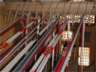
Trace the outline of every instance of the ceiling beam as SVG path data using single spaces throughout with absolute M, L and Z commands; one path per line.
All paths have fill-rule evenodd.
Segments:
M 81 2 L 76 3 L 72 2 L 66 2 L 62 3 L 64 2 L 60 3 L 62 2 L 56 3 L 51 3 L 43 4 L 34 2 L 30 3 L 29 2 L 25 3 L 22 3 L 17 2 L 13 3 L 10 3 L 6 4 L 6 6 L 8 10 L 16 10 L 20 11 L 24 10 L 25 11 L 30 11 L 28 10 L 35 12 L 49 12 L 56 13 L 71 14 L 84 14 L 82 13 L 91 14 L 96 14 L 96 2 L 94 5 L 94 2 L 83 2 L 79 3 Z

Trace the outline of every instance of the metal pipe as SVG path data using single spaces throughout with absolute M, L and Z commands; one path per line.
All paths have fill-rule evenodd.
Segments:
M 47 53 L 47 55 L 42 54 L 44 55 L 44 58 L 41 63 L 36 72 L 42 72 L 42 71 L 44 68 L 46 64 L 49 59 L 51 54 L 49 53 Z M 52 45 L 55 41 L 56 37 L 57 36 L 55 36 L 48 46 Z
M 70 31 L 70 25 L 71 25 L 69 21 L 68 23 L 68 31 Z
M 14 19 L 15 19 L 17 20 L 13 20 L 11 24 L 10 24 L 6 27 L 4 27 L 4 29 L 0 31 L 0 35 L 4 34 L 5 33 L 9 30 L 15 25 L 16 25 L 16 22 L 20 20 L 21 18 L 22 20 L 23 14 L 20 18 L 16 19 L 16 18 L 18 11 L 16 9 L 16 13 Z M 24 8 L 25 4 L 24 2 L 22 10 L 24 14 L 24 10 L 23 10 L 25 7 Z M 17 7 L 17 9 L 18 9 L 18 8 Z M 9 19 L 9 18 L 8 17 L 8 19 Z
M 79 26 L 74 39 L 70 47 L 70 50 L 68 49 L 65 50 L 60 60 L 59 61 L 59 62 L 56 67 L 54 71 L 55 72 L 63 72 L 65 69 L 66 65 L 67 65 L 71 55 L 72 50 L 74 45 L 79 32 L 82 22 L 83 19 L 81 17 L 81 22 Z M 67 54 L 68 52 L 68 56 Z M 63 67 L 62 68 L 62 66 L 63 66 Z
M 43 61 L 41 63 L 36 72 L 42 72 L 45 66 L 49 59 L 51 54 L 49 54 L 45 57 L 44 57 Z
M 44 58 L 44 54 L 42 54 L 34 65 L 30 70 L 29 72 L 35 72 L 38 67 L 43 59 Z
M 39 40 L 40 41 L 40 45 L 38 41 L 37 44 L 35 44 L 35 46 L 26 55 L 23 60 L 18 65 L 15 69 L 13 69 L 13 72 L 16 72 L 17 70 L 19 72 L 25 71 L 26 68 L 25 67 L 27 67 L 26 65 L 29 65 L 29 61 L 31 65 L 30 59 L 32 61 L 32 59 L 35 59 L 33 58 L 38 49 L 36 47 L 37 47 L 37 45 L 39 46 L 38 48 L 41 46 L 42 43 L 46 38 L 47 37 L 47 34 L 45 33 L 46 35 L 44 35 L 44 37 L 43 37 Z M 21 68 L 21 65 L 23 68 Z M 41 40 L 43 41 L 41 42 Z M 34 51 L 34 50 L 36 50 Z M 43 38 L 43 39 L 42 38 Z M 39 45 L 38 44 L 39 44 Z M 25 63 L 26 62 L 26 63 Z
M 6 42 L 2 44 L 1 48 L 3 48 L 0 54 L 0 55 L 7 51 L 13 44 L 12 44 L 14 41 L 15 40 L 22 34 L 24 34 L 24 33 L 20 31 L 18 32 L 13 36 L 6 41 Z M 30 24 L 28 24 L 26 29 L 30 28 L 29 27 L 28 25 Z M 6 45 L 6 46 L 5 47 L 5 45 Z
M 3 30 L 0 30 L 0 35 L 4 34 L 5 33 L 13 27 L 15 27 L 13 26 L 17 24 L 15 23 L 21 19 L 22 18 L 20 18 L 16 19 L 13 23 L 9 24 L 6 28 L 5 26 Z
M 17 39 L 22 33 L 23 32 L 17 32 L 16 34 L 6 41 L 8 44 L 14 43 L 12 42 Z
M 7 22 L 9 23 L 10 18 L 12 10 L 10 10 L 8 14 L 8 17 Z
M 47 26 L 40 32 L 39 33 L 40 37 L 52 24 L 57 20 L 51 20 L 53 21 L 49 22 Z
M 54 64 L 54 58 L 55 50 L 53 48 L 52 53 L 52 72 L 53 72 Z
M 0 61 L 0 70 L 4 67 L 6 63 L 7 63 L 13 58 L 15 53 L 21 50 L 22 46 L 24 46 L 24 41 L 26 40 L 26 35 L 13 49 Z M 27 36 L 28 37 L 30 38 L 29 39 L 31 38 L 28 36 L 32 35 L 31 34 L 35 32 L 33 31 L 31 31 Z M 32 39 L 33 36 L 35 35 L 31 36 Z
M 49 45 L 50 46 L 55 47 L 57 43 L 61 36 L 60 37 L 59 35 L 57 39 L 55 35 L 55 40 L 56 38 L 55 42 L 53 39 Z M 46 65 L 46 62 L 45 61 L 47 60 L 44 60 L 43 59 L 42 64 L 40 64 L 39 69 L 41 69 L 41 70 L 42 71 L 44 66 Z M 35 72 L 37 70 L 35 69 L 30 72 Z M 54 56 L 52 56 L 52 60 L 54 61 Z M 40 71 L 40 70 L 37 71 L 37 72 Z M 52 53 L 54 53 L 53 51 Z M 43 64 L 45 65 L 41 65 Z M 52 66 L 54 66 L 53 64 Z M 42 66 L 43 66 L 42 68 L 41 66 Z M 64 28 L 65 28 L 65 27 L 64 26 Z M 53 48 L 53 50 L 54 50 L 54 49 Z M 49 58 L 49 57 L 48 56 L 48 58 Z M 39 65 L 39 64 L 38 63 L 38 65 Z M 44 63 L 45 62 L 45 64 Z
M 52 31 L 57 24 L 58 20 L 50 27 L 50 29 L 48 28 L 48 29 L 39 40 L 36 45 L 32 48 L 32 50 L 30 50 L 30 52 L 26 55 L 26 57 L 22 60 L 22 62 L 19 63 L 19 66 L 18 66 L 13 71 L 16 72 L 18 70 L 19 72 L 25 71 L 27 67 L 26 67 L 27 65 L 30 66 L 32 62 L 33 57 L 33 59 L 35 54 L 36 54 L 37 50 L 41 49 L 39 48 L 45 40 Z M 21 65 L 23 64 L 23 62 L 25 62 L 26 61 L 26 63 L 24 63 L 23 67 L 21 68 Z M 30 63 L 29 63 L 30 62 Z M 21 68 L 21 69 L 20 68 Z
M 10 71 L 16 64 L 22 57 L 31 47 L 36 41 L 37 40 L 34 40 L 30 42 L 18 55 L 7 65 L 0 71 L 3 72 L 10 72 Z
M 24 33 L 20 31 L 18 32 L 6 41 L 6 43 L 10 44 L 14 42 L 13 41 L 17 39 L 21 34 L 22 34 Z M 26 26 L 27 29 L 30 28 L 30 25 L 31 27 L 33 23 L 32 22 Z
M 80 59 L 81 64 L 82 63 L 83 51 L 82 47 L 83 49 L 84 47 L 84 41 L 85 37 L 84 39 L 85 35 L 85 23 L 82 24 L 81 33 L 81 46 Z M 81 72 L 83 72 L 83 65 L 81 68 Z
M 15 21 L 18 14 L 18 8 L 17 6 L 16 10 L 13 20 L 14 21 Z M 20 4 L 17 5 L 20 6 Z M 10 17 L 10 16 L 9 15 L 9 17 Z
M 68 50 L 68 55 L 67 55 L 62 68 L 61 71 L 61 72 L 65 72 L 64 71 L 67 65 L 69 60 L 70 60 L 70 58 L 73 48 L 74 45 L 78 35 L 82 24 L 83 19 L 82 17 L 81 22 L 77 30 L 76 34 L 72 43 L 69 51 Z
M 3 43 L 2 42 L 1 49 L 2 51 L 0 53 L 1 56 L 10 48 L 13 46 L 14 40 L 15 40 L 22 34 L 24 33 L 21 32 L 17 32 L 16 34 Z
M 42 72 L 51 55 L 50 53 L 47 54 L 47 56 L 45 55 L 44 59 L 43 60 L 42 62 L 38 68 L 36 72 Z M 55 36 L 55 38 L 50 42 L 49 46 L 48 46 L 50 49 L 52 48 L 55 48 L 56 45 L 61 36 L 58 36 L 59 37 Z M 52 46 L 52 47 L 51 46 Z M 51 47 L 51 48 L 50 48 Z M 54 60 L 54 59 L 53 60 Z
M 35 72 L 37 68 L 43 59 L 44 58 L 44 54 L 42 54 L 37 61 L 30 70 L 29 72 Z M 51 39 L 53 37 L 49 36 L 45 43 L 45 47 Z
M 29 23 L 26 27 L 26 28 L 30 28 L 33 24 L 33 22 Z

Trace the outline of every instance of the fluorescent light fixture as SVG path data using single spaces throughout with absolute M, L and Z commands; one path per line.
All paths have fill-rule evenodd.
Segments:
M 72 31 L 65 31 L 63 32 L 62 33 L 62 40 L 67 41 L 73 40 L 72 39 L 72 35 L 73 35 Z
M 81 66 L 89 66 L 90 60 L 90 48 L 86 47 L 79 47 L 79 53 L 78 64 Z
M 80 23 L 80 17 L 82 16 L 78 15 L 68 15 L 65 17 L 67 17 L 70 23 Z M 95 15 L 85 15 L 83 21 L 85 23 L 90 24 L 94 24 L 95 22 Z
M 93 15 L 86 15 L 84 18 L 84 23 L 95 23 L 95 16 Z

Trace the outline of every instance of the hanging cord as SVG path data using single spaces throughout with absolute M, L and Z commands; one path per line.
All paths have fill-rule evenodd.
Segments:
M 71 31 L 71 27 L 70 29 L 71 25 L 70 27 L 71 23 L 69 18 L 67 24 L 67 29 L 68 33 L 67 34 L 68 38 L 70 37 L 68 36 L 70 31 Z M 69 13 L 71 9 L 70 8 L 72 7 L 72 3 L 74 2 L 70 2 L 70 5 L 68 10 L 68 14 L 71 14 Z M 69 61 L 66 66 L 66 67 L 65 71 L 68 72 L 69 72 L 69 68 L 68 67 Z M 70 41 L 67 41 L 67 47 L 70 46 Z M 73 15 L 72 14 L 72 16 L 73 16 Z M 69 40 L 70 39 L 68 39 L 68 40 Z
M 67 29 L 68 33 L 67 34 L 68 38 L 69 38 L 68 34 L 69 35 L 70 28 L 70 24 L 69 20 L 71 19 L 66 18 L 68 19 L 67 24 Z M 67 15 L 69 14 L 70 17 L 70 10 L 72 9 L 70 9 L 72 6 L 73 1 L 72 3 L 71 1 L 68 9 L 66 13 L 64 14 Z M 66 72 L 69 71 L 68 64 L 68 62 L 65 70 Z M 67 42 L 68 45 L 71 43 Z
M 8 18 L 7 21 L 9 24 L 11 14 L 12 12 L 12 10 L 10 10 L 8 14 Z
M 8 17 L 7 21 L 9 24 L 10 17 L 12 12 L 11 9 L 8 13 Z M 9 3 L 6 3 L 6 7 L 8 4 Z
M 73 14 L 79 15 L 79 13 L 78 13 L 78 9 L 82 5 L 79 3 L 76 11 L 76 13 Z M 74 61 L 75 61 L 75 58 L 76 56 L 75 53 L 76 53 L 76 48 L 74 49 Z M 77 67 L 73 69 L 76 69 L 76 71 L 78 72 L 78 65 L 76 65 Z M 74 15 L 75 16 L 75 15 Z M 73 22 L 73 21 L 72 22 Z M 77 68 L 77 69 L 76 68 Z M 75 71 L 75 70 L 74 71 Z
M 82 50 L 83 52 L 82 48 L 84 47 L 84 43 L 85 37 L 84 39 L 85 35 L 85 23 L 83 21 L 82 30 L 82 42 L 81 46 L 82 46 L 80 55 L 81 59 L 80 58 L 80 63 L 82 63 L 82 58 L 83 54 Z M 89 14 L 91 14 L 93 9 L 94 9 L 95 3 L 95 1 L 93 5 L 93 6 L 91 10 L 90 12 L 89 10 Z M 81 72 L 83 72 L 83 66 L 81 66 Z M 88 3 L 87 1 L 85 12 L 87 9 L 87 7 Z M 86 15 L 86 12 L 85 13 Z
M 26 22 L 25 23 L 27 24 L 24 25 L 25 31 L 26 40 L 25 43 L 25 48 L 27 46 L 28 42 L 28 37 L 26 36 L 28 33 L 27 23 L 28 25 L 29 23 L 30 16 L 31 14 L 31 10 L 29 9 L 28 13 L 24 16 L 26 16 Z M 25 1 L 26 5 L 27 7 L 28 5 Z M 29 6 L 29 8 L 30 8 L 30 7 Z M 23 11 L 23 13 L 24 13 L 24 12 Z
M 18 6 L 17 6 L 15 14 L 13 19 L 14 23 L 18 15 L 19 9 L 18 7 L 21 5 L 19 3 Z M 23 11 L 23 7 L 22 5 L 22 9 Z
M 78 28 L 75 36 L 70 47 L 69 52 L 68 50 L 68 55 L 67 55 L 62 68 L 61 72 L 64 72 L 65 69 L 67 64 L 68 64 L 68 62 L 72 53 L 73 47 L 77 38 L 78 35 L 81 27 L 81 22 Z M 82 22 L 82 17 L 81 20 Z
M 19 3 L 18 4 L 16 4 L 17 7 L 16 6 L 15 13 L 13 17 L 12 16 L 9 16 L 9 22 L 13 22 L 14 21 L 15 22 L 19 10 L 18 10 L 19 8 L 18 7 L 21 5 Z M 22 7 L 23 10 L 23 7 Z M 11 18 L 13 18 L 11 19 Z M 17 5 L 18 5 L 18 6 Z M 12 13 L 12 12 L 11 12 Z M 12 20 L 13 19 L 13 20 Z
M 80 51 L 81 51 L 80 54 L 80 63 L 82 63 L 82 58 L 83 54 L 82 50 L 83 52 L 82 48 L 83 48 L 85 44 L 84 43 L 85 37 L 84 39 L 85 35 L 85 25 L 84 20 L 83 18 L 82 26 L 81 30 L 82 28 L 82 36 L 81 47 L 82 47 Z M 83 17 L 85 13 L 86 15 L 86 13 L 88 2 L 87 2 L 85 10 L 83 14 Z M 81 72 L 83 72 L 83 66 L 81 66 Z
M 53 49 L 52 54 L 52 72 L 54 71 L 54 61 L 55 59 L 54 58 L 55 54 L 54 56 L 55 52 L 55 49 Z M 56 5 L 56 7 L 54 9 L 56 10 L 59 4 L 60 4 L 59 1 Z M 54 10 L 52 11 L 54 12 Z M 54 13 L 54 14 L 55 14 L 56 13 Z M 53 31 L 53 33 L 54 33 L 54 32 Z M 54 34 L 54 36 L 55 36 L 55 35 Z
M 18 11 L 18 7 L 21 5 L 19 3 L 16 9 L 15 15 L 14 16 L 13 21 L 15 21 L 19 10 Z
M 82 23 L 83 21 L 84 13 L 81 18 L 81 24 L 84 24 Z M 72 50 L 71 48 L 69 55 L 70 55 Z M 85 11 L 84 12 L 85 14 Z M 64 69 L 63 70 L 64 72 Z
M 79 15 L 78 12 L 78 8 L 79 8 L 81 4 L 79 3 L 75 13 L 74 12 L 75 15 L 74 14 L 74 18 L 76 14 L 77 15 Z M 74 50 L 74 57 L 73 55 L 74 59 L 73 61 L 75 62 L 76 60 L 75 61 L 76 55 L 75 56 L 76 51 L 76 47 Z M 75 68 L 76 70 L 76 72 L 78 72 L 78 68 L 77 70 L 78 66 L 79 65 L 76 65 L 76 68 L 75 67 L 74 70 L 75 72 Z M 72 19 L 72 23 L 75 23 L 73 21 Z M 75 63 L 77 64 L 77 62 Z

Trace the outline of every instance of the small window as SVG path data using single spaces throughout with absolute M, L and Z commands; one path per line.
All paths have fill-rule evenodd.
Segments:
M 85 32 L 85 42 L 89 42 L 90 40 L 90 34 L 91 36 L 90 32 Z
M 90 60 L 90 48 L 86 47 L 79 47 L 79 51 L 78 64 L 81 66 L 89 66 Z

